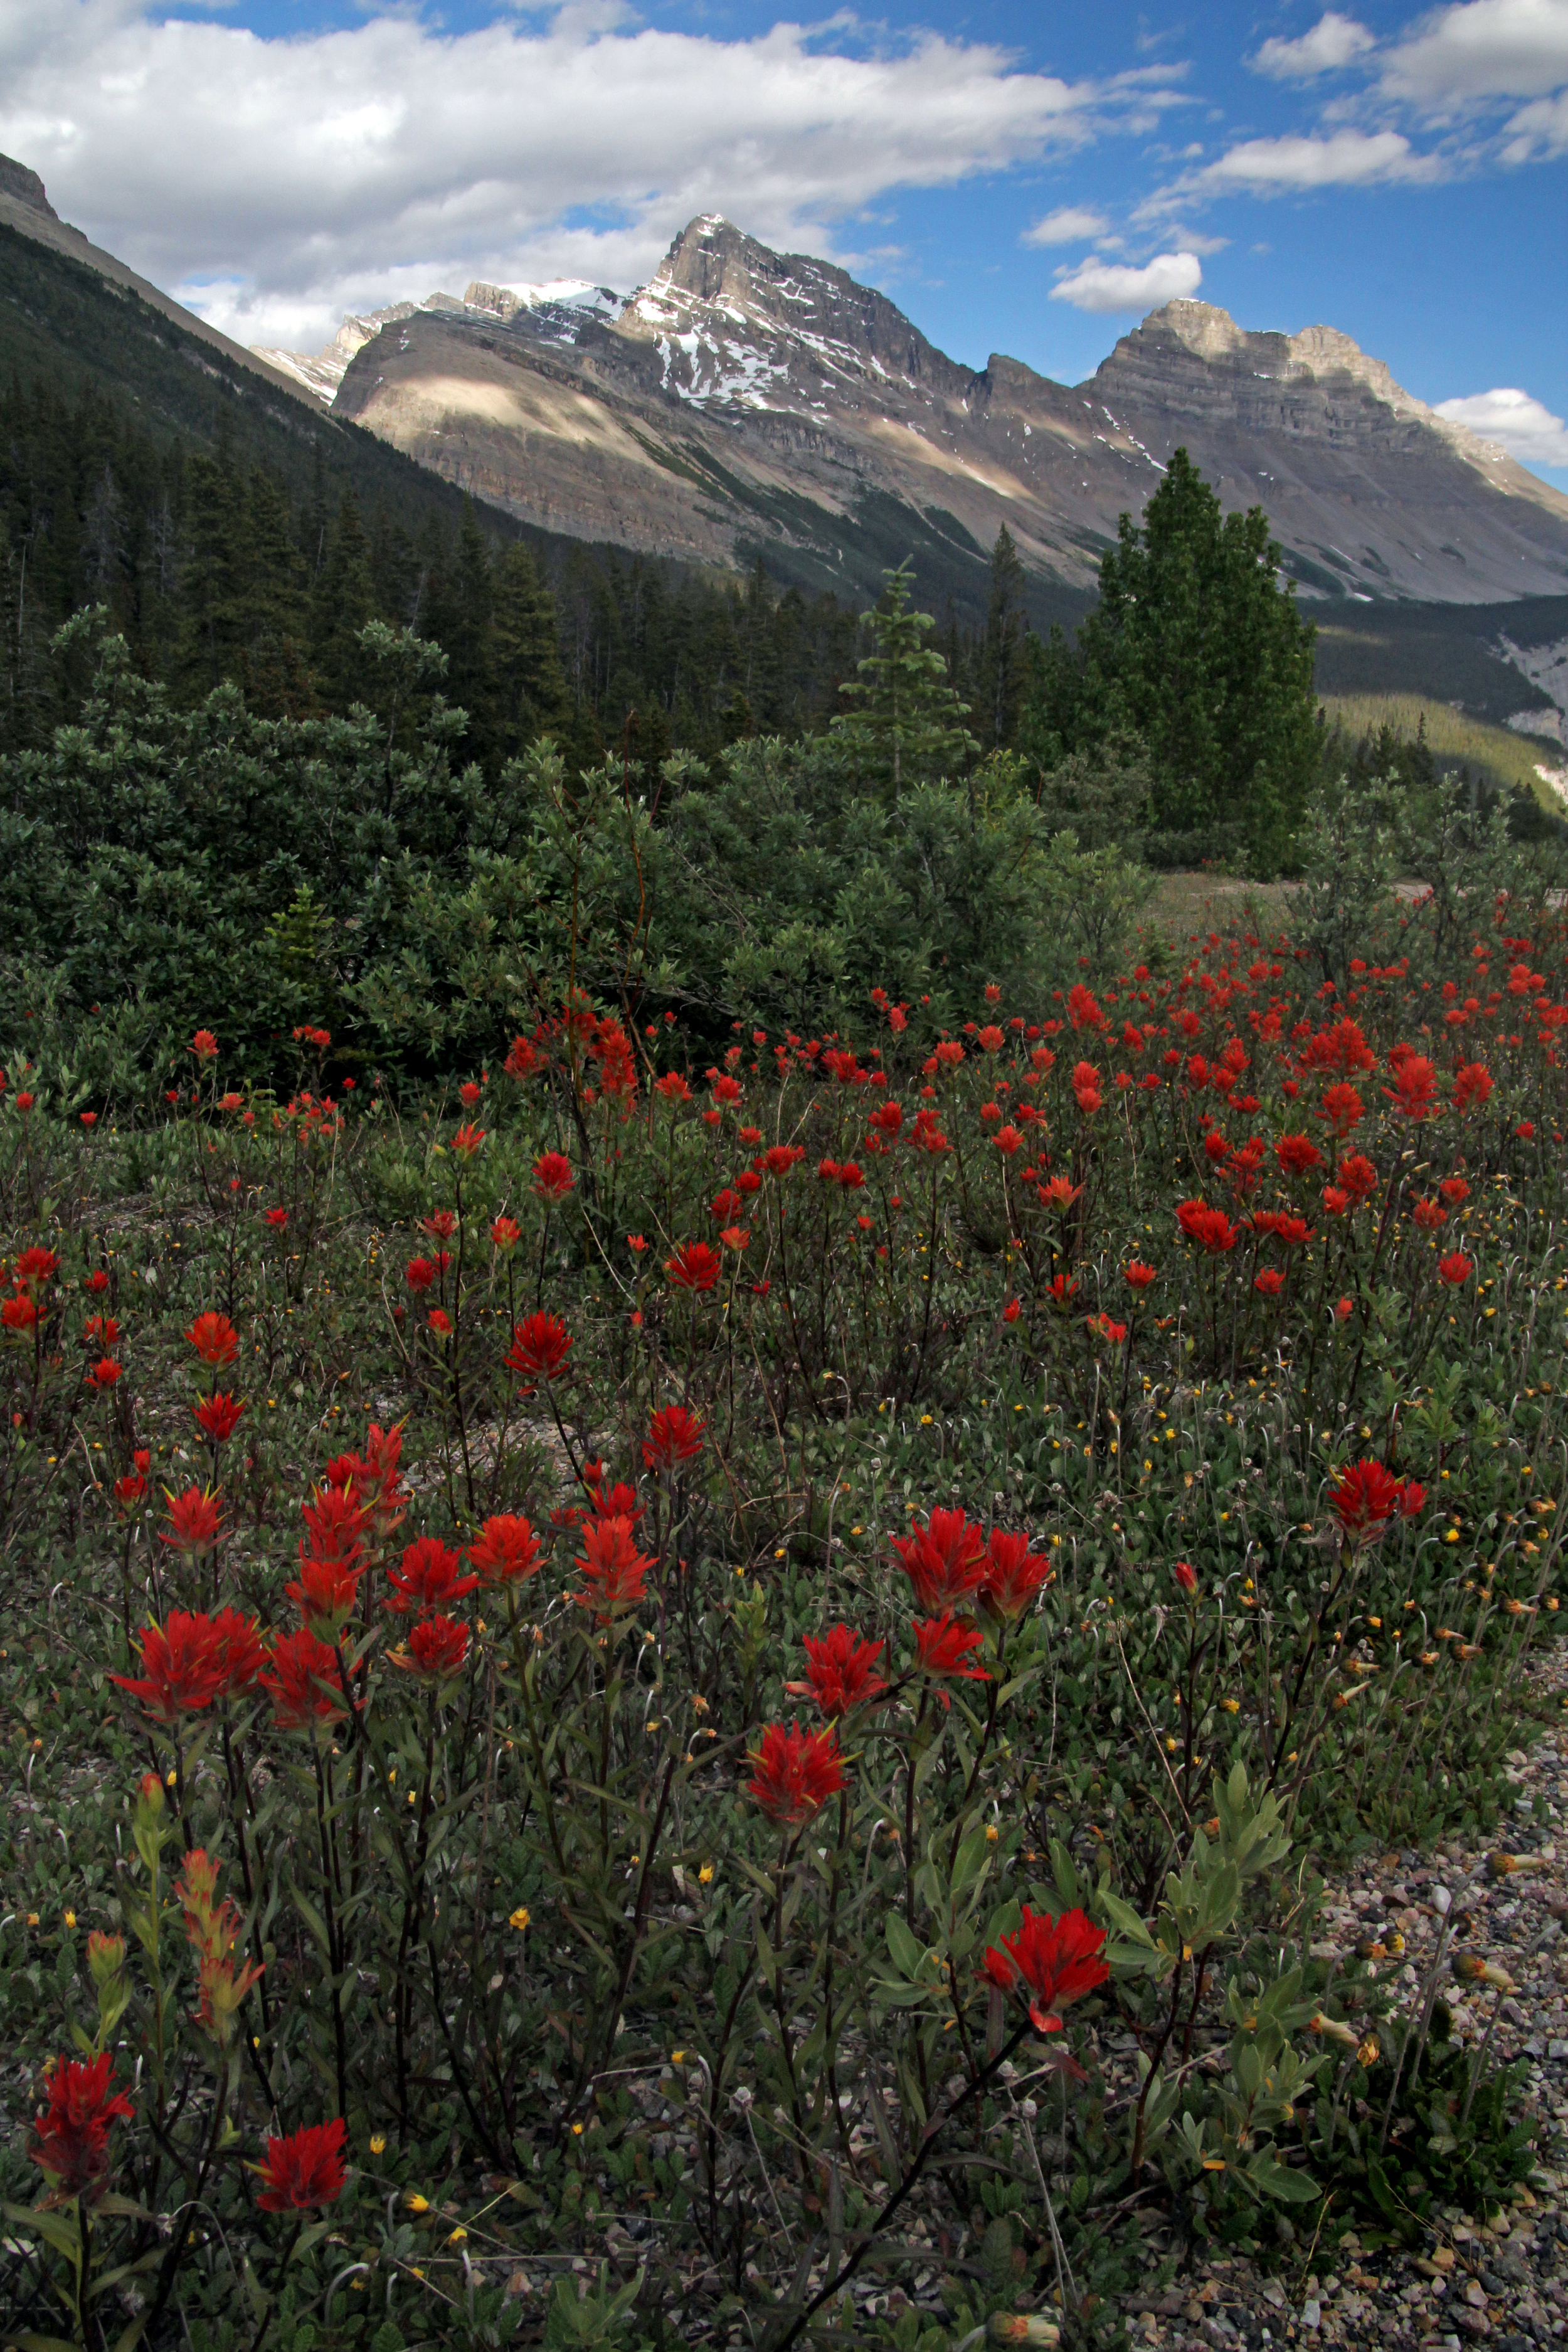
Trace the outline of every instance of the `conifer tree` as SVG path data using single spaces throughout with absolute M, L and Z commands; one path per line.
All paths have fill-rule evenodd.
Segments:
M 892 799 L 911 784 L 957 773 L 973 759 L 980 747 L 963 724 L 970 708 L 947 682 L 947 666 L 942 656 L 922 642 L 935 625 L 931 616 L 910 609 L 910 569 L 908 561 L 885 575 L 889 583 L 877 607 L 861 617 L 873 630 L 876 650 L 858 663 L 859 680 L 845 682 L 839 691 L 858 706 L 830 721 L 864 782 L 878 785 Z

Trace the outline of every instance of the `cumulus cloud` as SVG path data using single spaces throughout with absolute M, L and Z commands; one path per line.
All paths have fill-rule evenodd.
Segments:
M 626 287 L 648 276 L 673 233 L 696 213 L 720 210 L 773 243 L 831 250 L 833 226 L 896 187 L 940 186 L 1078 145 L 1123 117 L 1136 96 L 1024 70 L 999 47 L 930 33 L 870 50 L 842 19 L 731 40 L 630 26 L 595 1 L 451 35 L 401 10 L 347 28 L 270 40 L 232 24 L 153 19 L 139 0 L 14 0 L 0 15 L 0 147 L 40 170 L 61 213 L 246 341 L 321 341 L 343 310 L 487 278 L 507 282 L 569 274 Z
M 1477 100 L 1500 98 L 1541 99 L 1568 85 L 1568 0 L 1460 0 L 1426 19 L 1385 54 L 1382 84 L 1390 94 L 1437 111 L 1460 110 Z
M 1022 234 L 1021 242 L 1028 246 L 1047 247 L 1096 238 L 1103 235 L 1109 225 L 1105 217 L 1096 211 L 1068 205 L 1058 208 L 1035 223 Z
M 1508 454 L 1524 465 L 1568 468 L 1568 425 L 1537 399 L 1519 388 L 1496 388 L 1479 394 L 1451 399 L 1436 404 L 1436 414 L 1501 446 Z
M 1188 183 L 1217 193 L 1233 189 L 1301 190 L 1435 177 L 1436 167 L 1431 159 L 1416 153 L 1405 135 L 1392 131 L 1370 133 L 1346 129 L 1323 137 L 1300 135 L 1248 141 L 1229 150 Z
M 1183 251 L 1160 254 L 1141 267 L 1113 265 L 1089 259 L 1060 278 L 1051 290 L 1050 299 L 1068 302 L 1078 309 L 1099 314 L 1125 312 L 1144 313 L 1171 300 L 1193 296 L 1202 282 L 1202 265 L 1196 253 Z
M 1310 32 L 1293 40 L 1268 38 L 1250 62 L 1256 71 L 1280 80 L 1307 80 L 1344 68 L 1375 46 L 1373 35 L 1353 19 L 1330 10 Z

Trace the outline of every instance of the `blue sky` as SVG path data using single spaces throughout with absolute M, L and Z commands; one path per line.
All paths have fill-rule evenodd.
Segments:
M 1197 292 L 1252 328 L 1331 323 L 1351 334 L 1416 396 L 1455 410 L 1567 489 L 1568 0 L 1457 0 L 1435 9 L 1273 0 L 1247 7 L 895 5 L 876 14 L 782 15 L 752 0 L 570 0 L 565 7 L 500 7 L 495 1 L 243 0 L 148 8 L 139 0 L 9 0 L 0 25 L 0 148 L 40 169 L 60 212 L 246 341 L 316 348 L 345 311 L 486 278 L 595 278 L 626 289 L 648 275 L 674 232 L 697 211 L 720 210 L 769 241 L 832 256 L 890 293 L 935 342 L 974 365 L 1001 350 L 1069 383 L 1089 373 L 1121 333 L 1172 293 Z

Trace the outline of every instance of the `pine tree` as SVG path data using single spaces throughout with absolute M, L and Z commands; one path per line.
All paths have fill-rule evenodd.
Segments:
M 532 557 L 524 546 L 513 543 L 503 551 L 494 570 L 491 633 L 491 667 L 494 678 L 494 719 L 497 750 L 501 759 L 516 756 L 543 731 L 558 732 L 564 721 L 569 697 L 560 656 L 559 627 L 553 598 L 542 583 Z
M 311 629 L 311 660 L 323 693 L 331 707 L 342 709 L 367 691 L 367 670 L 358 635 L 375 611 L 368 544 L 353 492 L 344 491 L 329 533 L 312 601 Z
M 1012 745 L 1016 733 L 1025 685 L 1025 641 L 1027 632 L 1026 576 L 1007 528 L 1002 525 L 993 550 L 986 623 L 978 650 L 975 709 L 983 746 L 989 751 Z
M 892 799 L 910 785 L 960 772 L 980 748 L 963 724 L 969 708 L 948 683 L 946 661 L 922 642 L 935 625 L 931 615 L 910 611 L 909 561 L 886 574 L 888 585 L 875 610 L 861 616 L 873 631 L 877 649 L 858 663 L 859 680 L 844 682 L 839 692 L 859 707 L 830 721 L 864 782 L 879 786 Z

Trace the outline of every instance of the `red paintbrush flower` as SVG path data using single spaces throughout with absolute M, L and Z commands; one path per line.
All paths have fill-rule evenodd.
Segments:
M 1223 1211 L 1206 1204 L 1200 1199 L 1185 1201 L 1178 1204 L 1178 1222 L 1184 1234 L 1211 1255 L 1225 1254 L 1233 1249 L 1239 1236 L 1238 1231 Z
M 923 1611 L 933 1614 L 973 1595 L 984 1582 L 987 1558 L 985 1541 L 980 1528 L 968 1522 L 962 1509 L 934 1509 L 926 1529 L 915 1528 L 908 1538 L 893 1538 L 890 1543 Z
M 142 1678 L 112 1674 L 110 1678 L 141 1702 L 147 1713 L 162 1722 L 172 1723 L 181 1715 L 201 1711 L 212 1704 L 224 1682 L 224 1651 L 206 1615 L 174 1610 L 162 1628 L 151 1624 L 142 1635 Z
M 1157 1279 L 1158 1270 L 1134 1259 L 1124 1270 L 1124 1276 L 1130 1286 L 1140 1293 L 1147 1289 Z
M 1353 1545 L 1375 1540 L 1384 1530 L 1389 1520 L 1404 1507 L 1407 1486 L 1377 1460 L 1366 1459 L 1343 1470 L 1331 1496 L 1331 1505 L 1347 1542 Z M 1416 1508 L 1425 1498 L 1422 1492 Z
M 747 1790 L 769 1819 L 784 1828 L 798 1828 L 812 1818 L 824 1803 L 844 1786 L 843 1759 L 838 1748 L 837 1728 L 831 1725 L 815 1733 L 803 1734 L 796 1721 L 787 1730 L 781 1725 L 770 1725 L 763 1730 L 761 1747 L 748 1756 L 754 1771 Z
M 549 1381 L 560 1376 L 574 1342 L 563 1323 L 548 1311 L 539 1310 L 513 1327 L 511 1349 L 504 1360 L 505 1367 L 528 1384 L 542 1378 Z
M 1438 1262 L 1437 1271 L 1442 1281 L 1449 1286 L 1458 1287 L 1468 1281 L 1473 1270 L 1473 1261 L 1462 1252 L 1455 1252 L 1442 1257 Z
M 1281 1171 L 1288 1175 L 1302 1175 L 1322 1164 L 1322 1153 L 1306 1134 L 1287 1134 L 1279 1137 L 1275 1143 L 1275 1155 Z
M 197 1401 L 193 1410 L 198 1424 L 215 1444 L 224 1442 L 232 1436 L 246 1408 L 244 1401 L 226 1392 L 215 1391 Z
M 345 1568 L 341 1561 L 318 1559 L 306 1555 L 301 1548 L 300 1577 L 285 1586 L 286 1596 L 298 1606 L 304 1625 L 317 1640 L 329 1643 L 337 1642 L 354 1608 L 362 1570 Z
M 268 2137 L 266 2158 L 256 2169 L 266 2185 L 258 2200 L 263 2210 L 307 2210 L 336 2201 L 344 2186 L 343 2146 L 347 2128 L 341 2116 L 317 2126 L 305 2127 L 284 2138 Z
M 1384 1087 L 1382 1091 L 1400 1114 L 1413 1120 L 1424 1119 L 1437 1105 L 1437 1072 L 1426 1057 L 1405 1051 L 1396 1063 L 1394 1088 Z
M 234 1361 L 238 1352 L 238 1334 L 227 1316 L 216 1310 L 208 1310 L 197 1316 L 184 1336 L 203 1361 L 217 1369 Z
M 584 1578 L 585 1589 L 572 1595 L 577 1604 L 593 1612 L 599 1623 L 607 1625 L 646 1597 L 646 1572 L 654 1563 L 651 1556 L 639 1555 L 633 1540 L 633 1519 L 618 1513 L 587 1519 L 583 1528 L 584 1553 L 574 1561 Z
M 1365 1114 L 1362 1096 L 1352 1085 L 1341 1081 L 1325 1089 L 1321 1104 L 1322 1116 L 1333 1128 L 1337 1136 L 1342 1140 L 1353 1130 Z
M 1033 1551 L 1028 1535 L 994 1529 L 987 1544 L 984 1578 L 979 1589 L 982 1604 L 1010 1623 L 1016 1620 L 1051 1580 L 1054 1572 L 1048 1559 Z
M 944 1613 L 941 1618 L 914 1621 L 913 1627 L 917 1646 L 917 1670 L 934 1678 L 993 1679 L 985 1669 L 963 1663 L 971 1653 L 979 1647 L 983 1639 L 977 1628 L 967 1622 Z M 945 1708 L 950 1703 L 945 1693 L 938 1693 Z
M 570 1161 L 563 1153 L 550 1150 L 535 1162 L 532 1177 L 532 1189 L 537 1196 L 553 1204 L 559 1204 L 573 1192 L 575 1181 Z
M 405 1651 L 389 1653 L 389 1663 L 435 1683 L 454 1679 L 461 1674 L 467 1658 L 469 1636 L 467 1625 L 439 1613 L 421 1620 L 411 1631 Z
M 1046 2033 L 1063 2030 L 1059 2011 L 1107 1981 L 1110 1971 L 1102 1956 L 1106 1935 L 1079 1909 L 1068 1910 L 1054 1920 L 1024 1906 L 1019 1930 L 985 1950 L 983 1969 L 990 1982 L 1005 1992 L 1021 1989 L 1027 2000 L 1030 2018 L 1038 2032 Z
M 423 1538 L 403 1551 L 401 1570 L 389 1572 L 389 1590 L 383 1606 L 392 1613 L 405 1614 L 413 1608 L 424 1612 L 445 1610 L 448 1604 L 479 1589 L 479 1575 L 463 1576 L 461 1554 L 444 1546 L 437 1538 Z
M 1184 1559 L 1174 1562 L 1173 1573 L 1179 1587 L 1189 1598 L 1195 1597 L 1198 1591 L 1198 1579 L 1190 1563 Z
M 535 1573 L 542 1558 L 542 1549 L 529 1520 L 524 1517 L 506 1514 L 493 1516 L 486 1520 L 479 1539 L 468 1548 L 468 1559 L 481 1585 L 489 1589 L 520 1583 Z
M 268 1668 L 258 1676 L 262 1687 L 272 1700 L 277 1727 L 286 1730 L 306 1728 L 317 1718 L 347 1714 L 346 1696 L 334 1650 L 305 1628 L 274 1640 Z
M 813 1697 L 825 1717 L 838 1717 L 882 1695 L 888 1685 L 872 1672 L 886 1645 L 863 1641 L 847 1626 L 839 1622 L 824 1638 L 802 1637 L 808 1662 L 805 1680 L 784 1684 L 791 1696 Z
M 649 1436 L 641 1446 L 645 1467 L 672 1475 L 681 1465 L 700 1455 L 706 1425 L 685 1407 L 678 1405 L 661 1409 L 652 1415 Z
M 1454 1101 L 1456 1108 L 1463 1112 L 1473 1107 L 1484 1107 L 1493 1090 L 1493 1080 L 1484 1064 L 1473 1063 L 1462 1066 L 1456 1074 L 1454 1083 Z
M 130 1511 L 146 1496 L 149 1482 L 150 1451 L 143 1449 L 134 1451 L 132 1470 L 117 1479 L 112 1489 L 115 1500 L 122 1514 Z
M 217 1491 L 192 1486 L 178 1497 L 165 1488 L 169 1530 L 161 1532 L 161 1539 L 172 1548 L 193 1553 L 210 1548 L 217 1540 L 221 1517 L 221 1498 Z
M 683 1244 L 665 1264 L 665 1270 L 673 1286 L 694 1293 L 706 1293 L 715 1288 L 721 1268 L 721 1262 L 708 1242 L 699 1241 Z
M 50 2186 L 43 2202 L 46 2207 L 60 2206 L 79 2198 L 89 2208 L 101 2197 L 110 2178 L 109 2133 L 115 2118 L 133 2119 L 134 2110 L 126 2096 L 112 2091 L 113 2056 L 108 2053 L 84 2062 L 58 2056 L 43 2075 L 48 2105 L 37 2113 L 28 2149 L 29 2157 L 45 2173 Z

